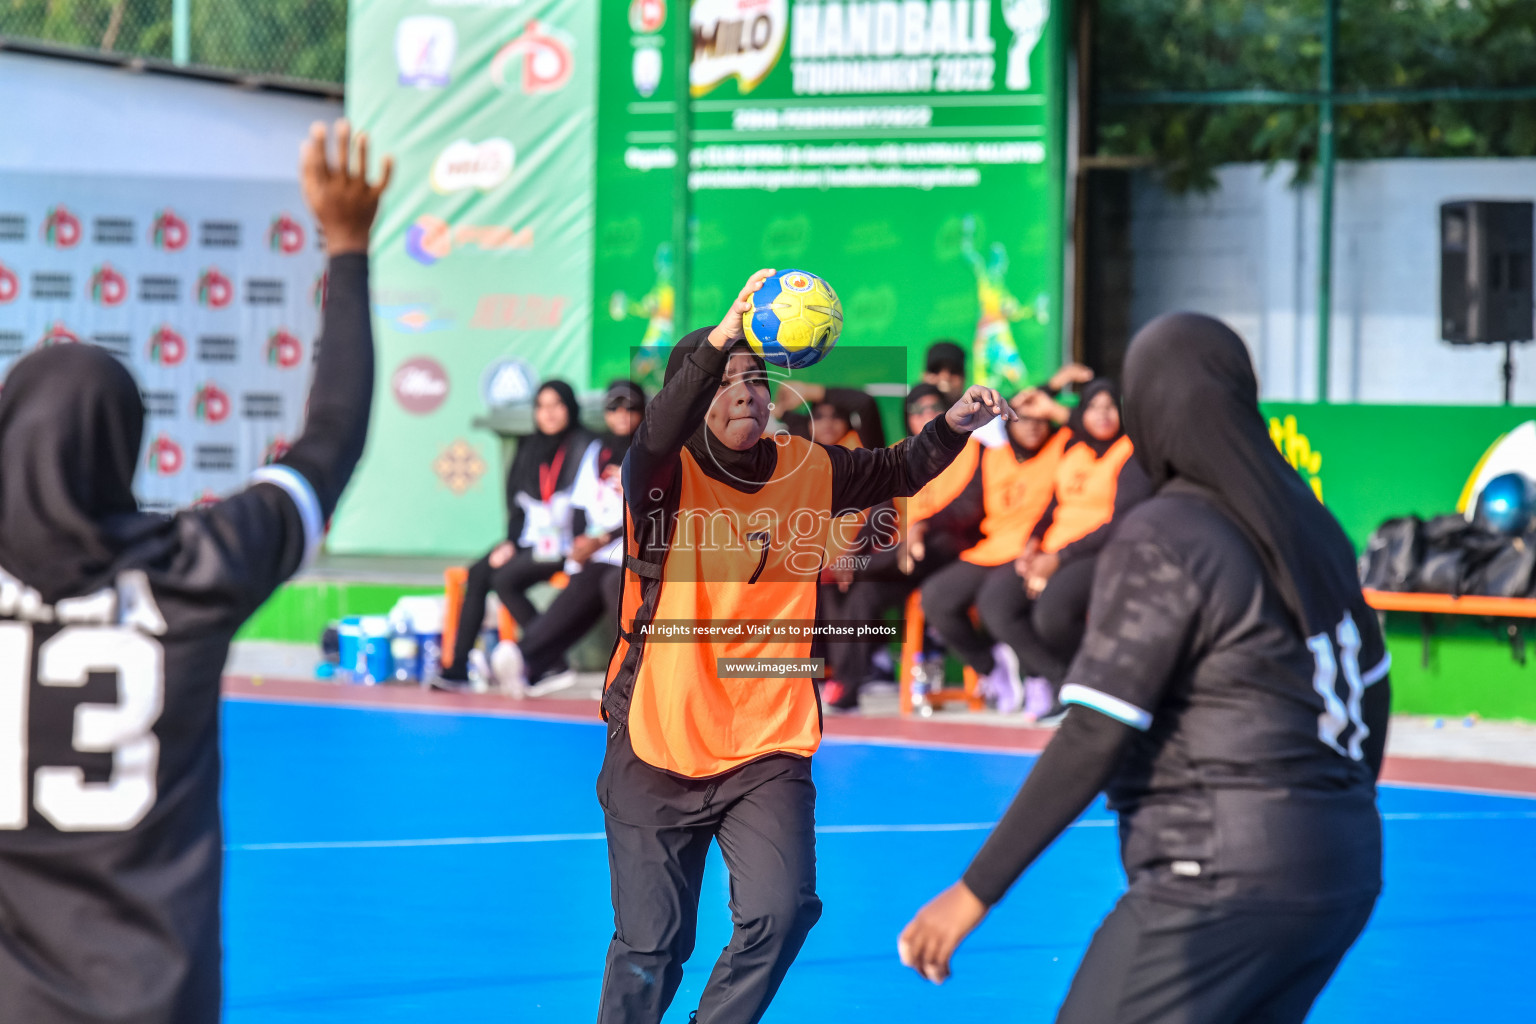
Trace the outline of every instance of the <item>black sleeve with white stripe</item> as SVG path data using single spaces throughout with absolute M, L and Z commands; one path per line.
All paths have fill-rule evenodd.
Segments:
M 1151 726 L 1153 714 L 1188 647 L 1202 605 L 1203 593 L 1174 557 L 1156 542 L 1126 538 L 1109 543 L 1100 555 L 1095 572 L 1088 630 L 1059 695 L 1063 703 L 1085 706 L 1142 732 Z
M 306 423 L 303 432 L 280 462 L 303 475 L 318 501 L 321 520 L 329 519 L 364 450 L 373 395 L 374 353 L 369 305 L 368 256 L 360 253 L 335 256 L 329 262 L 326 300 Z

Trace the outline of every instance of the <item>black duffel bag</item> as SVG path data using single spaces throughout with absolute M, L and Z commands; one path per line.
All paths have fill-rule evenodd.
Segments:
M 1423 555 L 1423 522 L 1419 517 L 1411 515 L 1387 520 L 1370 535 L 1366 550 L 1359 560 L 1359 573 L 1362 587 L 1369 589 L 1399 592 L 1412 590 Z
M 1421 592 L 1459 595 L 1482 592 L 1476 589 L 1485 570 L 1502 551 L 1511 545 L 1511 538 L 1468 522 L 1460 514 L 1450 514 L 1432 518 L 1423 524 L 1420 534 L 1423 545 L 1423 555 L 1412 589 Z M 1500 573 L 1501 579 L 1509 575 L 1508 570 Z
M 1530 595 L 1536 571 L 1536 532 L 1528 532 L 1522 536 L 1500 537 L 1501 543 L 1496 552 L 1471 575 L 1466 588 L 1466 593 L 1497 597 L 1520 598 Z

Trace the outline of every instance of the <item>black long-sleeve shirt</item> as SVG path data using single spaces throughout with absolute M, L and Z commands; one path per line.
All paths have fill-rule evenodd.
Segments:
M 372 339 L 367 254 L 351 253 L 333 257 L 329 260 L 326 299 L 305 428 L 280 462 L 299 470 L 313 486 L 324 518 L 329 518 L 364 449 L 374 386 L 374 348 Z
M 141 542 L 123 551 L 117 577 L 94 594 L 81 594 L 69 619 L 43 605 L 0 601 L 0 619 L 8 630 L 25 629 L 24 641 L 84 653 L 92 673 L 115 673 L 123 709 L 138 707 L 130 722 L 106 735 L 111 753 L 76 748 L 81 699 L 98 700 L 79 688 L 44 684 L 33 667 L 20 679 L 31 747 L 11 768 L 26 779 L 48 770 L 78 773 L 97 794 L 34 787 L 20 826 L 0 830 L 0 942 L 27 953 L 0 955 L 0 1020 L 47 1024 L 89 1019 L 215 1021 L 220 1012 L 219 901 L 221 870 L 219 720 L 220 680 L 231 640 L 242 623 L 314 550 L 364 447 L 375 374 L 365 254 L 333 257 L 308 418 L 302 434 L 278 464 L 258 469 L 252 485 L 210 506 L 185 509 L 173 517 L 145 517 Z M 21 588 L 6 578 L 8 595 Z
M 1361 599 L 1331 637 L 1303 639 L 1249 542 L 1234 524 L 1206 501 L 1170 487 L 1129 514 L 1098 558 L 1087 634 L 1060 693 L 1071 710 L 1004 816 L 963 877 L 970 890 L 991 905 L 1107 784 L 1111 807 L 1120 813 L 1123 861 L 1131 886 L 1169 900 L 1206 904 L 1215 899 L 1252 906 L 1317 906 L 1368 897 L 1380 887 L 1380 829 L 1373 786 L 1383 759 L 1390 700 L 1389 661 L 1376 619 Z

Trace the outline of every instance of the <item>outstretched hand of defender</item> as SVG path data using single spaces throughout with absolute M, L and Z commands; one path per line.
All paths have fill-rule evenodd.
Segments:
M 718 349 L 725 349 L 746 337 L 742 317 L 753 309 L 752 297 L 761 287 L 764 281 L 776 272 L 771 268 L 764 268 L 755 272 L 744 285 L 730 309 L 718 326 L 711 330 L 709 337 L 710 344 Z
M 368 181 L 369 140 L 366 133 L 359 133 L 354 139 L 349 122 L 343 118 L 334 123 L 336 150 L 334 161 L 329 153 L 327 129 L 322 122 L 314 122 L 309 136 L 301 146 L 300 174 L 302 191 L 324 234 L 328 256 L 368 251 L 370 233 L 380 200 L 392 177 L 393 159 L 387 156 L 383 159 L 377 184 Z
M 946 414 L 946 421 L 953 430 L 964 432 L 976 430 L 984 426 L 995 417 L 1001 417 L 1009 421 L 1017 420 L 1017 416 L 996 390 L 979 385 L 971 385 Z
M 942 984 L 950 975 L 950 960 L 957 947 L 979 924 L 989 909 L 963 882 L 956 882 L 924 906 L 903 930 L 898 940 L 898 951 L 902 964 L 913 969 L 933 983 Z

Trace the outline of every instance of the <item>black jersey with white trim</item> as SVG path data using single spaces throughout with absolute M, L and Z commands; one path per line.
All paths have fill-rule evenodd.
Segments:
M 222 849 L 220 823 L 219 686 L 231 639 L 244 620 L 313 551 L 320 538 L 319 505 L 306 478 L 289 467 L 268 467 L 250 488 L 216 505 L 176 515 L 170 537 L 146 563 L 127 559 L 110 588 L 49 604 L 0 569 L 0 888 L 0 1020 L 41 1024 L 89 1022 L 210 1022 L 218 1020 L 220 996 L 219 902 Z
M 1386 726 L 1386 703 L 1366 700 L 1365 689 L 1385 679 L 1388 661 L 1378 623 L 1361 597 L 1330 633 L 1304 639 L 1246 537 L 1214 506 L 1196 496 L 1165 491 L 1132 511 L 1099 558 L 1086 638 L 1062 688 L 1061 699 L 1113 717 L 1138 731 L 1107 788 L 1111 805 L 1121 815 L 1122 853 L 1132 884 L 1150 885 L 1162 895 L 1199 902 L 1217 898 L 1288 904 L 1341 902 L 1380 890 L 1380 835 L 1374 783 Z

